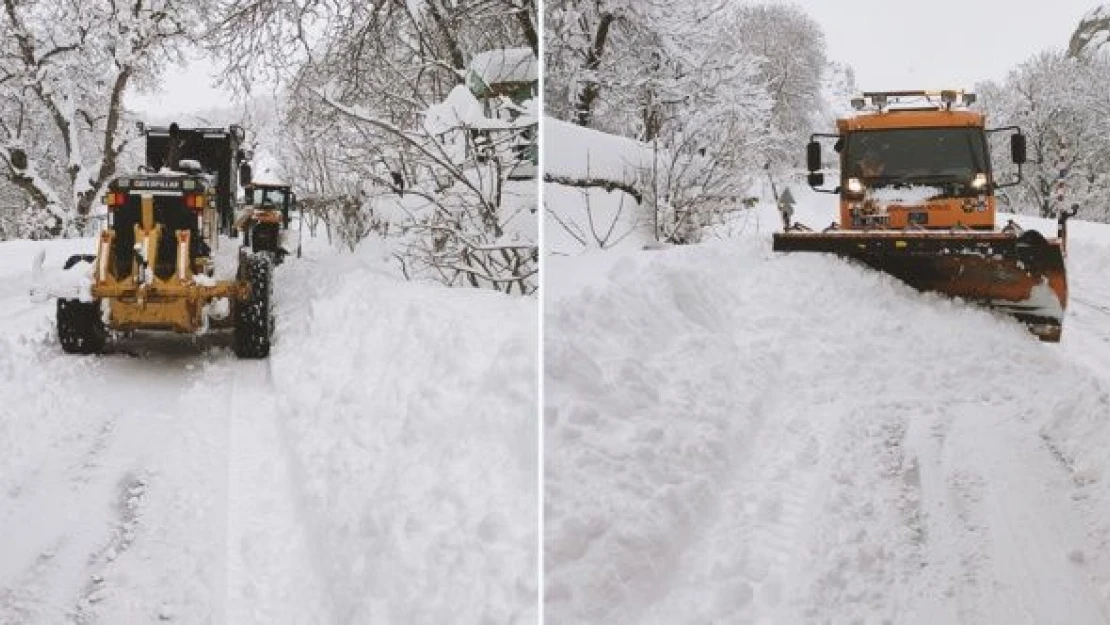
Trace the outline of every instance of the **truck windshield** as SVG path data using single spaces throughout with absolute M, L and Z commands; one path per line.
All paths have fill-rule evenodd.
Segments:
M 944 189 L 948 196 L 968 195 L 983 191 L 974 189 L 971 185 L 977 174 L 989 174 L 984 132 L 981 128 L 968 127 L 964 128 L 925 128 L 854 131 L 847 136 L 843 154 L 843 174 L 845 178 L 859 178 L 869 188 L 913 185 L 936 186 Z

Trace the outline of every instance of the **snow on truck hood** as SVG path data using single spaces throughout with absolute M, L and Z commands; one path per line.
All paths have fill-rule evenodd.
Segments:
M 911 186 L 901 188 L 885 187 L 868 190 L 867 197 L 885 206 L 896 205 L 920 205 L 933 198 L 942 195 L 945 191 L 939 188 L 927 186 Z

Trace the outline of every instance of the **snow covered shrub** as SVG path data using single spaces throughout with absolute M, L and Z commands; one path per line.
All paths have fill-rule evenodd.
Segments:
M 727 119 L 706 119 L 700 127 L 691 125 L 684 132 L 673 132 L 667 138 L 668 149 L 653 149 L 651 169 L 647 171 L 642 185 L 645 191 L 644 203 L 651 215 L 657 240 L 677 244 L 701 242 L 705 228 L 722 223 L 733 212 L 745 209 L 745 192 L 752 184 L 752 168 L 742 147 L 745 142 L 737 135 L 742 131 L 736 123 Z

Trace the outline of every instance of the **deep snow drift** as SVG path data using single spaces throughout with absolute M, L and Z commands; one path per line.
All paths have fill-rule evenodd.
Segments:
M 0 472 L 0 623 L 474 623 L 534 623 L 536 616 L 536 407 L 537 307 L 535 299 L 402 282 L 391 276 L 381 247 L 367 241 L 356 255 L 337 253 L 318 241 L 308 242 L 304 259 L 291 258 L 275 271 L 277 334 L 269 361 L 237 361 L 224 337 L 147 336 L 119 343 L 117 352 L 95 357 L 64 356 L 53 333 L 53 302 L 32 303 L 28 295 L 31 258 L 45 246 L 48 267 L 59 266 L 69 253 L 90 251 L 91 241 L 1 243 L 0 252 Z
M 771 206 L 751 211 L 735 239 L 661 251 L 625 250 L 549 260 L 546 266 L 545 343 L 545 612 L 548 623 L 700 624 L 705 623 L 1105 623 L 1110 621 L 1110 454 L 1110 292 L 1100 271 L 1110 260 L 1110 226 L 1073 222 L 1068 265 L 1072 296 L 1060 345 L 1042 344 L 1009 318 L 934 295 L 919 294 L 887 276 L 818 254 L 779 255 L 770 251 L 770 233 L 781 224 Z M 796 217 L 818 228 L 834 220 L 832 199 L 793 189 L 800 202 Z M 1050 232 L 1054 223 L 1021 219 Z

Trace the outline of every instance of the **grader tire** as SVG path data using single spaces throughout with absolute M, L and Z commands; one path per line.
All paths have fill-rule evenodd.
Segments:
M 57 303 L 57 328 L 59 340 L 64 352 L 72 354 L 94 354 L 102 352 L 107 342 L 108 333 L 101 317 L 99 301 L 83 302 L 78 299 L 68 299 L 58 298 Z M 72 255 L 64 265 L 64 269 L 69 269 L 80 262 L 95 263 L 95 255 Z
M 272 309 L 272 266 L 269 259 L 262 255 L 244 254 L 240 262 L 238 279 L 247 281 L 250 287 L 250 297 L 245 301 L 236 301 L 233 335 L 234 351 L 240 359 L 259 359 L 268 357 L 270 349 L 274 323 Z
M 100 353 L 106 344 L 108 335 L 107 330 L 101 318 L 99 301 L 85 302 L 75 299 L 66 299 L 58 298 L 57 303 L 57 326 L 59 341 L 64 352 L 72 354 L 93 354 Z

